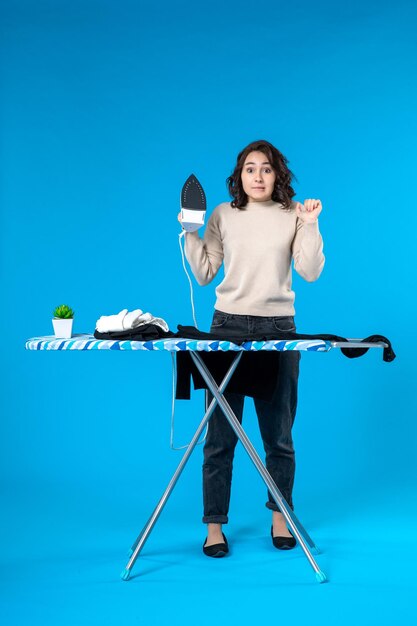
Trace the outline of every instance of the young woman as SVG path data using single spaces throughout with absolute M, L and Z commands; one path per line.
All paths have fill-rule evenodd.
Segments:
M 291 262 L 293 258 L 295 270 L 308 282 L 316 281 L 324 267 L 323 243 L 317 220 L 323 206 L 319 199 L 306 199 L 303 205 L 292 200 L 295 193 L 291 186 L 293 175 L 287 166 L 288 161 L 280 151 L 267 141 L 260 140 L 251 143 L 239 153 L 234 171 L 226 182 L 233 201 L 219 204 L 208 219 L 203 240 L 196 231 L 185 235 L 185 253 L 194 275 L 200 286 L 211 282 L 224 261 L 224 278 L 216 290 L 217 299 L 210 332 L 227 337 L 232 331 L 249 337 L 256 332 L 295 331 L 294 314 L 294 293 L 291 289 Z M 295 456 L 291 432 L 296 414 L 300 351 L 279 352 L 279 373 L 271 403 L 254 397 L 254 402 L 266 456 L 266 467 L 288 504 L 293 509 L 292 493 L 295 470 Z M 203 550 L 207 556 L 224 556 L 228 551 L 228 543 L 221 526 L 228 522 L 228 517 L 234 450 L 238 439 L 218 405 L 209 420 L 204 452 L 203 475 L 204 522 L 209 529 Z M 272 510 L 271 536 L 274 546 L 280 549 L 290 549 L 296 545 L 296 540 L 287 528 L 285 520 L 268 491 L 267 508 Z M 244 395 L 225 391 L 225 397 L 241 423 L 243 413 Z M 208 391 L 208 403 L 213 395 Z

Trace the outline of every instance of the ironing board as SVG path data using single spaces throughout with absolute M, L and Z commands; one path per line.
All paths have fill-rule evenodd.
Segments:
M 150 517 L 133 544 L 129 553 L 129 560 L 121 575 L 122 580 L 128 580 L 132 569 L 155 524 L 175 486 L 215 407 L 218 403 L 234 431 L 251 459 L 314 571 L 318 582 L 322 583 L 328 580 L 325 573 L 320 569 L 313 556 L 312 551 L 319 555 L 319 550 L 286 501 L 270 475 L 224 396 L 225 389 L 244 351 L 278 351 L 297 350 L 311 352 L 327 352 L 334 348 L 387 348 L 386 342 L 367 343 L 357 339 L 349 339 L 345 342 L 316 339 L 312 340 L 284 340 L 248 341 L 239 345 L 223 340 L 198 340 L 183 338 L 173 338 L 148 341 L 118 340 L 102 340 L 88 334 L 77 334 L 68 339 L 60 339 L 53 336 L 34 337 L 26 341 L 25 348 L 29 350 L 115 350 L 166 351 L 171 352 L 190 351 L 190 355 L 208 387 L 214 396 L 168 485 Z M 235 351 L 236 356 L 219 387 L 198 352 Z

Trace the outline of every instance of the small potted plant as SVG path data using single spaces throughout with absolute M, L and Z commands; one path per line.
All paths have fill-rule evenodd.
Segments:
M 54 329 L 55 335 L 58 338 L 70 338 L 72 335 L 72 328 L 73 324 L 74 312 L 68 305 L 64 304 L 57 306 L 53 312 L 53 317 L 52 321 Z

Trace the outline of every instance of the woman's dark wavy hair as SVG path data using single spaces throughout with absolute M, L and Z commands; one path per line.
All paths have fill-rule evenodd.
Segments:
M 249 153 L 253 151 L 259 151 L 264 153 L 267 157 L 276 175 L 276 178 L 271 199 L 276 202 L 282 203 L 284 209 L 290 209 L 291 205 L 291 200 L 296 195 L 291 185 L 292 178 L 297 179 L 287 166 L 288 160 L 281 152 L 270 143 L 265 140 L 252 141 L 238 154 L 237 163 L 233 172 L 225 181 L 232 199 L 231 206 L 240 209 L 244 209 L 248 201 L 248 195 L 244 192 L 241 178 L 241 174 L 245 160 Z

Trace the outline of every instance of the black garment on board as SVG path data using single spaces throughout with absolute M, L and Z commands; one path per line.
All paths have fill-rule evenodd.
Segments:
M 174 333 L 170 331 L 164 331 L 160 326 L 150 323 L 146 323 L 137 328 L 129 329 L 122 331 L 109 331 L 103 333 L 95 330 L 94 337 L 98 339 L 121 340 L 151 341 L 154 340 L 170 338 L 179 336 L 178 333 Z
M 147 341 L 171 338 L 181 338 L 199 340 L 208 340 L 231 341 L 239 345 L 247 341 L 319 339 L 331 341 L 347 341 L 347 339 L 333 334 L 309 334 L 277 331 L 267 335 L 256 333 L 249 337 L 231 334 L 226 338 L 213 332 L 209 333 L 200 331 L 196 327 L 177 325 L 178 332 L 165 331 L 157 325 L 150 323 L 137 328 L 123 331 L 111 331 L 104 333 L 95 330 L 94 337 L 98 339 Z M 227 386 L 227 390 L 267 401 L 271 399 L 276 379 L 279 374 L 279 360 L 286 352 L 270 351 L 248 352 L 243 354 L 238 365 Z M 196 390 L 208 387 L 187 351 L 177 351 L 176 355 L 177 371 L 176 399 L 190 399 L 191 376 Z M 218 385 L 220 385 L 235 356 L 235 351 L 219 351 L 207 352 L 201 351 L 200 355 Z M 387 362 L 394 360 L 396 356 L 388 339 L 380 335 L 372 335 L 360 341 L 368 343 L 384 342 L 388 345 L 383 350 L 383 360 Z M 348 358 L 354 358 L 364 355 L 370 348 L 341 348 L 341 352 Z
M 223 341 L 231 341 L 239 345 L 248 341 L 279 340 L 288 340 L 321 339 L 329 341 L 348 342 L 346 338 L 332 334 L 311 334 L 299 333 L 288 331 L 282 332 L 278 331 L 271 333 L 267 336 L 263 333 L 255 333 L 250 337 L 245 337 L 231 333 L 227 338 L 219 335 L 213 332 L 209 333 L 200 331 L 196 327 L 177 325 L 178 330 L 177 337 L 186 338 L 191 338 L 196 340 L 209 339 L 217 339 Z M 387 362 L 393 361 L 396 357 L 390 342 L 385 336 L 377 335 L 373 335 L 361 340 L 362 343 L 372 343 L 383 342 L 388 345 L 383 350 L 383 360 Z M 349 358 L 355 358 L 361 356 L 370 349 L 366 347 L 364 348 L 341 348 L 341 352 Z
M 276 379 L 279 374 L 279 361 L 286 351 L 271 351 L 248 352 L 243 354 L 238 365 L 227 386 L 228 391 L 259 398 L 267 401 L 271 401 Z M 268 335 L 255 333 L 250 338 L 230 333 L 227 338 L 219 335 L 214 332 L 209 333 L 200 331 L 196 327 L 178 325 L 178 337 L 199 340 L 207 339 L 223 341 L 231 341 L 239 345 L 247 341 L 280 340 L 320 339 L 331 341 L 347 341 L 347 339 L 333 334 L 310 334 L 277 331 Z M 195 389 L 208 388 L 188 351 L 176 352 L 177 372 L 176 399 L 190 399 L 190 378 L 192 377 Z M 221 383 L 235 357 L 235 353 L 231 351 L 223 352 L 200 352 L 201 357 L 218 385 Z M 391 362 L 396 356 L 388 339 L 380 335 L 372 335 L 360 341 L 368 343 L 385 342 L 388 346 L 383 349 L 383 361 Z M 367 352 L 370 348 L 341 348 L 342 353 L 349 358 L 355 358 L 361 356 Z

